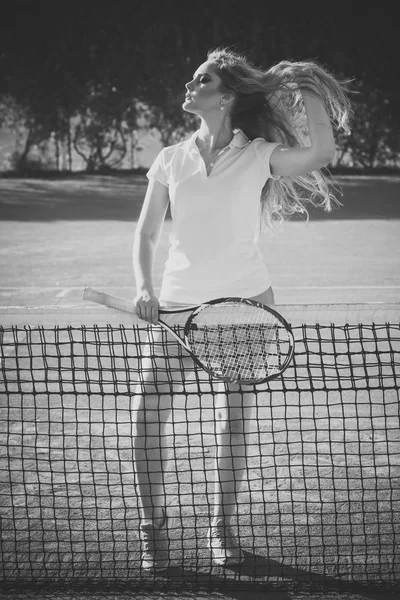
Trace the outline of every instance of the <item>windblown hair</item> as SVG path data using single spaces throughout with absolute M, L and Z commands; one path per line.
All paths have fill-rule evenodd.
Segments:
M 241 129 L 251 141 L 259 136 L 269 142 L 277 142 L 290 147 L 308 146 L 310 142 L 308 134 L 307 121 L 302 95 L 303 91 L 318 97 L 324 104 L 331 121 L 334 131 L 343 130 L 349 134 L 349 120 L 352 114 L 351 107 L 347 94 L 349 81 L 339 81 L 323 67 L 312 61 L 292 62 L 284 60 L 265 71 L 255 66 L 244 56 L 223 47 L 208 51 L 208 59 L 216 63 L 217 72 L 221 79 L 223 91 L 233 92 L 235 99 L 230 115 L 233 129 Z M 339 203 L 331 191 L 332 185 L 328 175 L 320 169 L 300 176 L 268 179 L 261 193 L 263 223 L 269 226 L 275 222 L 283 220 L 296 213 L 303 213 L 308 217 L 307 205 L 319 206 L 327 211 L 332 210 L 332 206 Z

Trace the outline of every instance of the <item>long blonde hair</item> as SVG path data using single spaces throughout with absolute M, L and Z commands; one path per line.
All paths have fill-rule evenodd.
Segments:
M 261 137 L 270 142 L 278 142 L 288 146 L 304 146 L 310 143 L 308 134 L 306 114 L 301 92 L 305 91 L 318 97 L 324 104 L 331 121 L 334 131 L 343 130 L 349 134 L 349 120 L 352 114 L 350 102 L 347 95 L 349 81 L 340 81 L 320 65 L 313 61 L 292 62 L 282 61 L 265 71 L 253 65 L 245 56 L 224 48 L 217 48 L 208 52 L 208 60 L 216 62 L 217 72 L 222 81 L 222 90 L 234 92 L 235 100 L 230 115 L 233 129 L 241 129 L 250 140 Z M 327 211 L 332 210 L 332 206 L 339 203 L 332 192 L 333 185 L 327 172 L 316 170 L 300 176 L 269 179 L 263 188 L 261 196 L 263 220 L 267 225 L 280 221 L 296 213 L 303 213 L 308 217 L 307 205 L 319 206 Z

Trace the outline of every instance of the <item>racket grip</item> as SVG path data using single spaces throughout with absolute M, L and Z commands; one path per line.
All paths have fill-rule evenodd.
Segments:
M 105 293 L 94 289 L 90 287 L 85 287 L 83 294 L 83 299 L 94 302 L 101 305 L 127 313 L 135 314 L 136 312 L 135 307 L 133 301 L 132 301 Z

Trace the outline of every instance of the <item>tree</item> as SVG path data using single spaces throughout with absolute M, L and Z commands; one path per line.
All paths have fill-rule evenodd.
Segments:
M 8 8 L 9 18 L 0 24 L 0 92 L 13 98 L 16 104 L 24 108 L 29 129 L 28 146 L 46 135 L 54 135 L 60 147 L 66 143 L 72 149 L 71 119 L 83 115 L 75 142 L 77 149 L 86 156 L 91 168 L 117 161 L 125 151 L 120 132 L 123 123 L 129 116 L 128 106 L 133 97 L 151 108 L 153 124 L 159 127 L 165 144 L 176 141 L 196 124 L 181 108 L 185 84 L 211 47 L 222 45 L 244 52 L 257 63 L 266 67 L 283 59 L 315 59 L 338 75 L 361 82 L 366 95 L 363 102 L 355 100 L 356 113 L 352 136 L 338 140 L 345 155 L 352 149 L 356 164 L 371 165 L 389 158 L 393 162 L 398 158 L 399 144 L 395 131 L 400 129 L 398 101 L 400 83 L 393 73 L 397 72 L 397 38 L 396 23 L 389 11 L 352 11 L 350 5 L 345 15 L 333 3 L 309 9 L 302 4 L 267 3 L 261 6 L 254 0 L 207 0 L 189 5 L 184 0 L 136 2 L 96 3 L 96 8 L 89 2 L 59 4 L 45 0 L 35 4 L 24 0 L 15 0 Z M 22 163 L 29 155 L 29 147 L 22 154 Z M 92 154 L 85 145 L 84 139 L 94 148 Z M 362 131 L 364 121 L 368 123 L 366 132 Z M 10 13 L 14 9 L 15 20 Z
M 78 120 L 73 137 L 73 145 L 78 154 L 84 159 L 89 173 L 110 168 L 115 168 L 121 163 L 127 152 L 127 145 L 124 130 L 124 124 L 134 122 L 135 110 L 133 102 L 129 102 L 115 87 L 111 87 L 107 83 L 88 87 L 87 95 L 77 116 Z
M 354 166 L 370 170 L 378 166 L 388 166 L 390 162 L 396 161 L 396 142 L 398 151 L 398 142 L 399 136 L 393 133 L 399 129 L 394 129 L 395 117 L 391 109 L 392 104 L 388 96 L 384 91 L 372 88 L 365 84 L 359 85 L 360 94 L 354 97 L 354 116 L 351 133 L 345 144 L 345 148 L 350 155 Z

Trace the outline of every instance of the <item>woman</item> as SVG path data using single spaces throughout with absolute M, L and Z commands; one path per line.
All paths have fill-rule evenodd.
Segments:
M 274 294 L 257 240 L 261 222 L 268 223 L 297 212 L 305 212 L 306 201 L 330 210 L 332 198 L 327 180 L 319 169 L 330 163 L 336 154 L 333 127 L 346 129 L 350 111 L 344 85 L 314 62 L 282 62 L 265 72 L 251 64 L 245 57 L 223 48 L 208 52 L 207 60 L 196 71 L 188 84 L 183 109 L 198 116 L 200 120 L 199 129 L 186 141 L 163 149 L 148 172 L 149 184 L 135 235 L 134 250 L 134 269 L 137 288 L 135 303 L 138 316 L 152 324 L 157 324 L 159 305 L 196 305 L 217 297 L 234 296 L 254 298 L 268 305 L 274 305 Z M 160 356 L 142 365 L 143 379 L 135 395 L 134 423 L 136 428 L 134 444 L 135 471 L 141 510 L 140 536 L 143 568 L 157 570 L 166 568 L 169 563 L 168 544 L 168 517 L 166 513 L 162 474 L 168 457 L 162 443 L 165 424 L 169 418 L 172 406 L 172 393 L 166 373 L 166 358 Z M 229 565 L 242 562 L 243 554 L 230 526 L 236 510 L 236 498 L 245 469 L 246 435 L 256 398 L 249 388 L 221 383 L 215 403 L 216 471 L 213 515 L 208 533 L 208 542 L 214 564 Z M 155 249 L 169 203 L 171 207 L 173 226 L 169 256 L 165 269 L 159 299 L 154 294 L 152 275 Z

